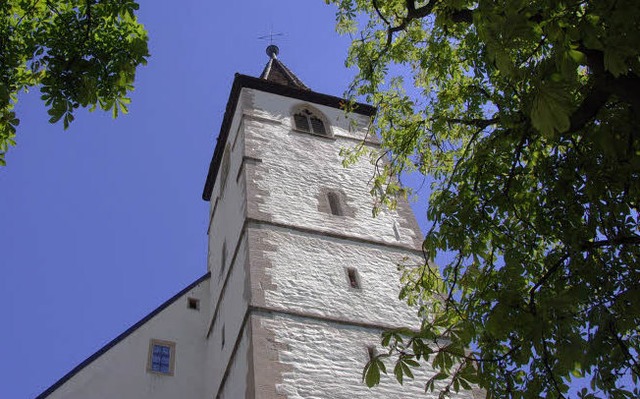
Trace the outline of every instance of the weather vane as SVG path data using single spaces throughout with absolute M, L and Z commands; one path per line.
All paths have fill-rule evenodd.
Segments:
M 258 37 L 258 39 L 263 40 L 269 40 L 269 44 L 272 45 L 273 45 L 273 38 L 275 37 L 284 36 L 284 34 L 282 33 L 273 33 L 273 27 L 270 28 L 270 33 L 267 35 L 262 36 Z
M 274 37 L 284 36 L 284 34 L 282 33 L 273 33 L 273 29 L 271 26 L 270 30 L 270 34 L 258 37 L 258 39 L 263 40 L 269 40 L 269 44 L 267 47 L 266 51 L 267 55 L 271 58 L 277 58 L 277 56 L 279 52 L 279 48 L 275 45 L 274 46 L 273 41 Z

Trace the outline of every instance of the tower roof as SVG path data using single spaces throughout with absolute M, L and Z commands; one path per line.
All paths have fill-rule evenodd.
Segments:
M 280 61 L 276 58 L 279 52 L 278 46 L 272 45 L 268 46 L 266 51 L 270 58 L 259 78 L 272 82 L 305 90 L 311 90 L 303 82 Z

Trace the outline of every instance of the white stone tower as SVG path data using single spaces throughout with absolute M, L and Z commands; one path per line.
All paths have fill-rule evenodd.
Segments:
M 368 183 L 373 175 L 373 167 L 366 158 L 349 168 L 343 168 L 340 149 L 365 142 L 367 146 L 378 147 L 375 138 L 366 134 L 373 108 L 359 103 L 348 117 L 341 108 L 342 99 L 314 92 L 308 88 L 278 60 L 275 45 L 267 49 L 270 59 L 260 78 L 236 75 L 202 198 L 211 202 L 211 219 L 209 233 L 209 265 L 212 314 L 207 333 L 209 340 L 220 345 L 210 345 L 208 356 L 213 371 L 210 390 L 205 397 L 226 398 L 390 398 L 411 396 L 411 390 L 391 381 L 374 390 L 367 389 L 360 380 L 371 347 L 378 343 L 383 329 L 417 324 L 415 312 L 398 299 L 400 281 L 396 265 L 405 258 L 420 258 L 421 234 L 407 202 L 400 203 L 397 210 L 372 219 L 373 202 Z M 414 392 L 424 395 L 423 387 Z
M 362 368 L 375 352 L 383 329 L 419 326 L 415 311 L 398 299 L 399 284 L 398 262 L 421 262 L 421 233 L 407 202 L 399 202 L 398 209 L 373 218 L 369 183 L 375 167 L 364 158 L 349 168 L 343 168 L 340 150 L 360 144 L 378 148 L 376 138 L 366 134 L 374 108 L 360 103 L 349 116 L 341 109 L 342 99 L 312 91 L 277 59 L 277 47 L 268 47 L 270 58 L 260 78 L 236 74 L 202 196 L 211 203 L 210 212 L 208 266 L 205 274 L 61 378 L 36 399 L 66 399 L 190 399 L 425 398 L 424 385 L 432 371 L 416 372 L 416 380 L 400 385 L 388 376 L 372 391 L 361 382 Z

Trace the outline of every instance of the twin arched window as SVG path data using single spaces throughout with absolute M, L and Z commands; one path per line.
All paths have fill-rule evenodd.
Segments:
M 306 108 L 302 108 L 294 113 L 293 117 L 295 129 L 306 132 L 327 136 L 329 135 L 328 128 L 322 118 Z

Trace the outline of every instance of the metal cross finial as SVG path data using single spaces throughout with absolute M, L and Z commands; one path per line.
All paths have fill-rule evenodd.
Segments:
M 273 38 L 275 37 L 284 36 L 284 34 L 282 33 L 273 33 L 273 29 L 271 26 L 270 31 L 271 32 L 267 35 L 262 36 L 258 37 L 258 39 L 263 40 L 269 40 L 269 44 L 272 45 L 273 43 Z
M 279 52 L 279 48 L 275 45 L 274 46 L 273 41 L 274 37 L 277 37 L 285 35 L 281 33 L 273 33 L 273 29 L 271 26 L 270 30 L 270 34 L 258 37 L 258 39 L 265 40 L 269 39 L 269 46 L 267 46 L 266 52 L 269 57 L 273 59 L 277 58 L 277 56 Z

